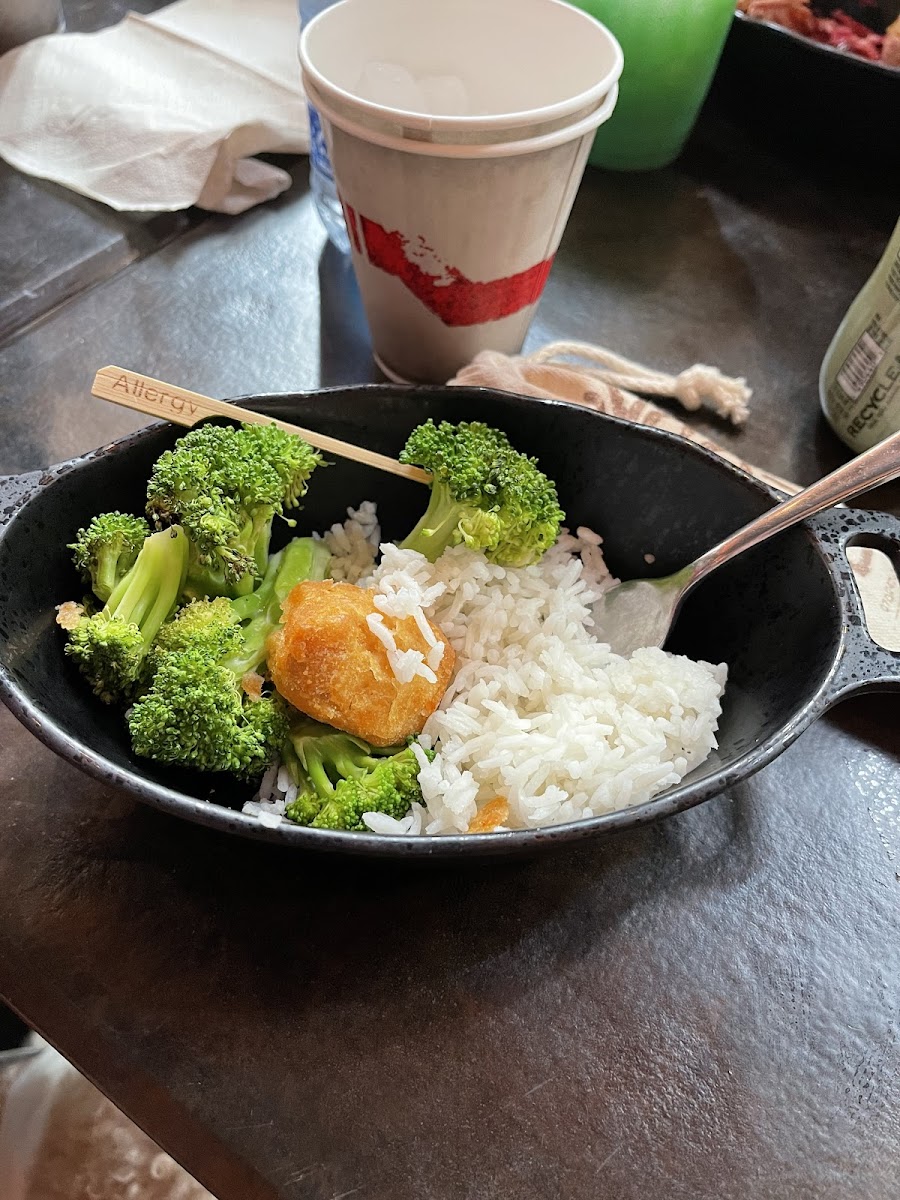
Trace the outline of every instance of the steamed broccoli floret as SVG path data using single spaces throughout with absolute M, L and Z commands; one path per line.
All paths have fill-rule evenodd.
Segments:
M 206 771 L 224 771 L 248 777 L 261 773 L 275 756 L 288 728 L 283 704 L 277 696 L 264 696 L 254 701 L 243 690 L 240 678 L 201 644 L 197 648 L 162 654 L 149 690 L 137 700 L 127 716 L 134 752 L 159 762 Z
M 288 750 L 284 757 L 296 783 L 305 782 L 303 772 L 322 801 L 332 798 L 336 784 L 344 779 L 366 775 L 380 762 L 382 756 L 393 754 L 397 748 L 377 749 L 362 739 L 300 715 L 293 723 L 290 730 Z
M 156 461 L 148 487 L 147 515 L 159 526 L 175 522 L 183 526 L 192 544 L 187 591 L 192 597 L 248 594 L 265 572 L 273 517 L 297 506 L 313 470 L 321 461 L 321 456 L 301 438 L 268 424 L 239 426 L 204 425 L 190 431 Z
M 407 747 L 393 756 L 383 760 L 367 775 L 344 780 L 336 787 L 334 796 L 324 804 L 312 822 L 313 827 L 338 830 L 362 830 L 366 828 L 362 818 L 364 813 L 382 813 L 398 819 L 406 815 L 414 801 L 422 801 L 422 795 L 418 780 L 419 765 L 412 749 Z
M 242 642 L 241 629 L 232 602 L 225 598 L 216 598 L 212 600 L 195 600 L 179 610 L 174 620 L 164 624 L 160 630 L 153 648 L 153 657 L 202 648 L 217 658 L 223 658 L 229 653 L 239 648 Z
M 557 538 L 564 515 L 559 505 L 555 485 L 539 470 L 536 460 L 514 450 L 504 433 L 479 422 L 435 425 L 430 419 L 413 431 L 400 455 L 401 462 L 425 467 L 434 476 L 429 504 L 421 520 L 401 544 L 403 548 L 417 550 L 433 562 L 449 547 L 462 543 L 502 566 L 524 566 L 538 561 Z
M 94 594 L 103 602 L 107 601 L 116 585 L 132 567 L 149 533 L 147 522 L 142 518 L 114 511 L 96 516 L 86 527 L 78 531 L 75 541 L 69 547 L 73 552 L 73 561 L 86 582 L 90 582 Z
M 160 631 L 153 653 L 154 673 L 148 690 L 136 701 L 127 717 L 135 753 L 165 763 L 209 771 L 225 771 L 248 777 L 258 774 L 273 760 L 287 737 L 286 705 L 276 694 L 263 694 L 259 677 L 248 694 L 244 678 L 257 671 L 265 659 L 267 638 L 279 624 L 282 598 L 300 580 L 325 577 L 330 556 L 323 544 L 312 539 L 296 539 L 271 560 L 255 606 L 249 604 L 256 594 L 231 601 L 223 597 L 189 603 Z
M 303 717 L 292 725 L 282 758 L 299 790 L 296 799 L 286 807 L 286 817 L 299 824 L 337 830 L 360 830 L 364 828 L 363 813 L 378 812 L 399 818 L 405 815 L 413 802 L 422 799 L 417 777 L 419 768 L 411 747 L 374 748 L 363 740 Z
M 81 615 L 70 629 L 66 653 L 73 658 L 97 695 L 107 703 L 130 697 L 143 677 L 147 654 L 161 627 L 174 610 L 184 583 L 188 556 L 188 543 L 183 531 L 177 526 L 147 537 L 132 567 L 114 588 L 103 609 L 93 616 Z

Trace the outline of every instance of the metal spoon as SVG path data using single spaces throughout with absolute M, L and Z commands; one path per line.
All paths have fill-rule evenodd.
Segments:
M 607 591 L 596 604 L 594 614 L 599 636 L 617 653 L 625 655 L 642 646 L 663 646 L 685 596 L 701 580 L 717 568 L 751 547 L 825 509 L 838 504 L 900 475 L 900 432 L 897 432 L 825 477 L 764 513 L 674 574 L 656 579 L 639 579 L 622 582 Z

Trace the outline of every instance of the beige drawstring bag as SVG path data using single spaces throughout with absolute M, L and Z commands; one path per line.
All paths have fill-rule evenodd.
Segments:
M 36 1052 L 0 1068 L 0 1197 L 5 1200 L 193 1200 L 215 1199 L 43 1040 L 31 1034 L 30 1045 Z

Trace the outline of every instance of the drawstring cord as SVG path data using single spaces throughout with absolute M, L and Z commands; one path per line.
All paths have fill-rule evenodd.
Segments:
M 608 385 L 647 395 L 674 397 L 690 412 L 706 407 L 721 417 L 740 427 L 749 415 L 748 402 L 752 394 L 744 378 L 733 378 L 725 375 L 716 368 L 703 364 L 696 364 L 675 375 L 652 370 L 601 347 L 574 341 L 556 341 L 525 357 L 526 361 L 537 363 L 559 363 L 563 359 L 572 357 L 600 364 L 600 369 L 578 367 L 580 372 Z

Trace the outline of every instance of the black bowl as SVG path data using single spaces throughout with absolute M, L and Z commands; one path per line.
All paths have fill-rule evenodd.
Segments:
M 113 504 L 141 512 L 150 465 L 184 431 L 162 423 L 44 474 L 8 479 L 0 492 L 0 586 L 0 693 L 20 720 L 53 749 L 103 782 L 125 788 L 147 803 L 193 821 L 264 840 L 323 850 L 386 856 L 466 856 L 527 851 L 657 819 L 699 803 L 763 767 L 836 699 L 867 688 L 900 686 L 900 658 L 869 641 L 844 548 L 854 540 L 896 549 L 900 544 L 900 523 L 887 516 L 835 510 L 740 557 L 702 583 L 686 605 L 669 642 L 670 649 L 730 666 L 717 751 L 676 788 L 640 806 L 598 818 L 537 831 L 421 838 L 311 830 L 285 824 L 269 830 L 238 810 L 253 789 L 229 780 L 169 769 L 133 757 L 121 713 L 96 702 L 63 653 L 63 636 L 54 623 L 54 605 L 82 593 L 65 545 L 91 516 Z M 758 482 L 709 453 L 664 431 L 634 426 L 579 407 L 476 389 L 364 387 L 297 395 L 256 397 L 240 401 L 249 407 L 394 455 L 412 428 L 424 419 L 483 420 L 504 429 L 558 481 L 561 501 L 572 522 L 601 530 L 610 567 L 622 577 L 646 574 L 645 552 L 655 554 L 654 573 L 661 575 L 675 570 L 772 504 L 774 496 Z M 377 499 L 385 538 L 401 537 L 423 511 L 422 486 L 342 460 L 316 475 L 302 512 L 299 532 L 321 529 L 344 517 L 347 505 Z
M 725 106 L 734 118 L 782 147 L 802 155 L 830 156 L 836 164 L 849 160 L 868 163 L 869 170 L 897 172 L 897 165 L 890 150 L 892 115 L 900 111 L 900 71 L 821 44 L 780 26 L 736 13 L 717 71 L 712 93 L 713 103 Z M 876 15 L 886 24 L 900 15 L 900 0 L 881 0 Z M 852 4 L 835 3 L 834 7 L 853 8 Z

